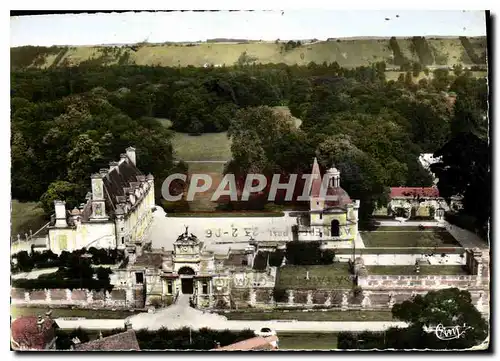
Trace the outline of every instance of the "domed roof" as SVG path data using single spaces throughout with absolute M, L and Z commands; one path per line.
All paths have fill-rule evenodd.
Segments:
M 344 207 L 348 204 L 352 203 L 352 201 L 348 194 L 343 188 L 339 187 L 328 187 L 326 194 L 328 196 L 332 196 L 337 198 L 334 200 L 326 200 L 325 203 L 325 207 L 327 208 L 340 207 Z

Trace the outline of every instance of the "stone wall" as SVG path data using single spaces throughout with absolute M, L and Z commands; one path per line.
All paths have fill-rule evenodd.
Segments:
M 64 289 L 27 290 L 16 288 L 11 288 L 11 292 L 12 304 L 39 306 L 49 306 L 53 307 L 64 306 L 76 306 L 84 308 L 124 308 L 128 309 L 133 308 L 144 308 L 144 298 L 142 289 L 121 289 L 115 288 L 110 292 L 99 291 L 99 292 L 82 289 L 74 289 L 76 290 Z
M 462 288 L 470 288 L 481 284 L 481 279 L 474 275 L 452 275 L 430 276 L 407 276 L 385 275 L 367 275 L 367 276 L 358 276 L 358 285 L 364 289 L 386 289 L 390 290 L 395 289 L 404 289 L 411 288 L 416 290 L 425 289 L 429 290 L 455 287 Z
M 466 257 L 462 254 L 440 254 L 435 254 L 431 256 L 423 254 L 362 254 L 362 249 L 360 250 L 356 250 L 356 256 L 360 256 L 363 258 L 365 266 L 380 265 L 414 265 L 418 259 L 419 260 L 428 261 L 430 265 L 466 265 Z M 335 257 L 341 262 L 347 262 L 352 258 L 352 254 L 339 254 Z

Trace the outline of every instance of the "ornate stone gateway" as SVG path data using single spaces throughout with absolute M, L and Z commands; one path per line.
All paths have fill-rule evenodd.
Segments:
M 179 276 L 181 280 L 181 290 L 182 294 L 193 294 L 194 290 L 194 275 L 195 273 L 193 269 L 189 267 L 182 267 L 178 272 Z

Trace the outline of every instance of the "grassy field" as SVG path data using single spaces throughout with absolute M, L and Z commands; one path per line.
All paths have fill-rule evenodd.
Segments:
M 278 335 L 279 339 L 279 350 L 329 350 L 336 349 L 338 344 L 337 337 L 337 333 L 281 333 L 281 331 Z
M 389 311 L 340 311 L 336 310 L 332 311 L 312 311 L 306 312 L 289 310 L 289 312 L 285 312 L 276 310 L 272 312 L 258 312 L 254 311 L 250 312 L 233 312 L 225 314 L 221 314 L 231 320 L 260 320 L 264 321 L 271 320 L 287 320 L 310 321 L 393 321 L 392 313 Z
M 420 275 L 466 275 L 470 274 L 467 269 L 462 266 L 458 265 L 421 265 L 420 268 Z M 415 266 L 366 266 L 368 274 L 381 275 L 416 275 Z
M 207 64 L 231 66 L 238 62 L 238 58 L 245 52 L 251 57 L 255 57 L 257 63 L 284 63 L 290 65 L 306 65 L 311 62 L 318 64 L 325 62 L 330 63 L 336 62 L 345 67 L 368 66 L 373 63 L 383 61 L 388 64 L 392 63 L 393 52 L 389 45 L 389 38 L 345 38 L 304 44 L 293 49 L 285 51 L 283 43 L 254 41 L 242 43 L 231 42 L 219 43 L 186 43 L 164 44 L 143 44 L 135 51 L 117 47 L 113 48 L 108 56 L 103 56 L 104 47 L 92 46 L 68 47 L 60 47 L 62 57 L 52 54 L 48 48 L 39 48 L 38 54 L 28 51 L 23 47 L 11 49 L 11 56 L 17 61 L 12 65 L 21 64 L 34 64 L 36 59 L 44 59 L 36 66 L 46 68 L 53 65 L 60 66 L 64 64 L 77 65 L 92 58 L 96 65 L 111 65 L 120 63 L 120 58 L 127 53 L 128 59 L 127 64 L 166 66 L 201 66 Z M 458 63 L 472 65 L 471 61 L 467 56 L 463 57 L 465 50 L 458 38 L 426 38 L 427 43 L 434 53 L 434 57 L 443 59 L 439 63 L 451 66 Z M 412 38 L 398 38 L 397 41 L 403 55 L 412 61 L 419 61 L 418 56 L 412 50 Z M 475 52 L 479 55 L 486 50 L 486 37 L 469 39 L 474 48 Z M 57 58 L 58 62 L 54 64 Z
M 17 238 L 17 234 L 21 234 L 24 240 L 24 233 L 29 233 L 30 228 L 34 234 L 35 232 L 49 221 L 44 218 L 44 213 L 42 209 L 38 207 L 37 203 L 33 202 L 20 202 L 16 200 L 12 200 L 11 205 L 11 237 Z
M 373 232 L 362 232 L 361 236 L 366 247 L 460 247 L 460 245 L 451 234 L 446 231 L 439 231 L 423 232 L 409 231 L 395 232 L 391 231 L 387 232 L 381 232 L 375 231 Z
M 289 265 L 279 268 L 276 283 L 277 287 L 288 289 L 309 288 L 352 288 L 352 282 L 348 264 L 335 264 L 333 265 L 297 266 L 291 266 Z M 309 271 L 309 280 L 306 280 L 306 275 Z
M 52 318 L 71 317 L 83 317 L 91 319 L 123 319 L 141 312 L 132 312 L 125 310 L 112 311 L 110 310 L 90 310 L 80 309 L 58 308 L 52 308 Z M 10 309 L 12 318 L 15 318 L 23 316 L 36 316 L 45 314 L 50 308 L 26 307 L 17 307 L 11 305 Z
M 183 133 L 175 133 L 172 142 L 175 158 L 180 160 L 189 161 L 209 160 L 228 161 L 231 159 L 231 142 L 225 131 L 221 133 L 206 133 L 199 136 L 193 136 Z

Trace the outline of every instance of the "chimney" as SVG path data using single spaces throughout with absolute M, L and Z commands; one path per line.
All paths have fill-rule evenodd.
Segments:
M 136 165 L 136 151 L 134 147 L 128 147 L 126 150 L 126 154 L 130 160 L 131 160 L 134 165 Z
M 66 218 L 66 214 L 65 201 L 55 200 L 54 203 L 56 218 L 55 227 L 59 227 L 63 228 L 68 226 Z
M 111 161 L 113 162 L 109 162 L 109 170 L 110 172 L 116 168 L 117 168 L 119 163 L 115 161 Z
M 106 168 L 101 168 L 99 171 L 100 176 L 103 178 L 108 174 L 108 169 Z

